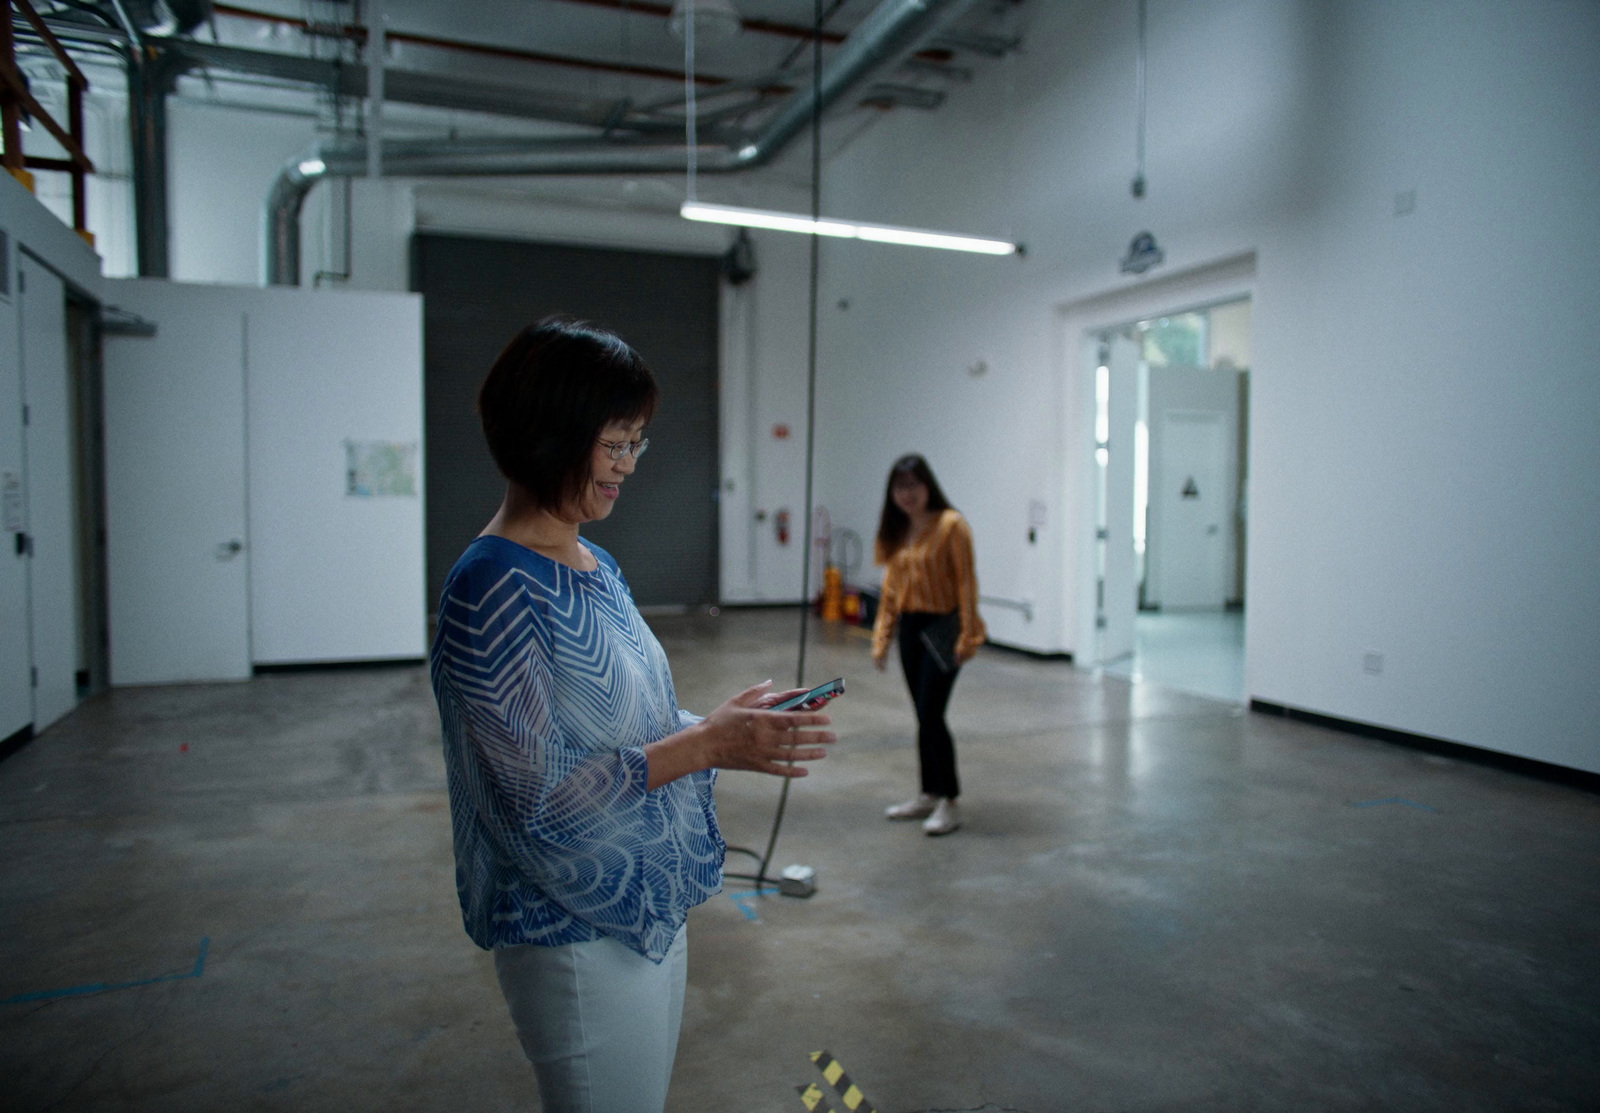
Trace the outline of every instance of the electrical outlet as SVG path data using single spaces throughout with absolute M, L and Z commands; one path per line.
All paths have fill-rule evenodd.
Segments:
M 1373 676 L 1382 675 L 1384 668 L 1384 653 L 1369 650 L 1363 653 L 1362 660 L 1362 669 L 1365 674 Z

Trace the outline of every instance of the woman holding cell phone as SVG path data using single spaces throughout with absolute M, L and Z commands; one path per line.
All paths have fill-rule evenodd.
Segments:
M 938 836 L 957 830 L 962 821 L 957 801 L 960 791 L 953 740 L 944 716 L 960 666 L 973 656 L 986 639 L 986 629 L 977 609 L 978 593 L 971 531 L 964 517 L 949 505 L 925 458 L 908 453 L 891 466 L 875 547 L 875 563 L 887 565 L 873 633 L 872 656 L 879 670 L 886 668 L 890 643 L 897 631 L 902 667 L 918 719 L 918 746 L 921 782 L 919 795 L 885 810 L 891 820 L 922 819 L 925 834 Z
M 616 560 L 579 536 L 581 524 L 610 516 L 649 442 L 642 434 L 657 406 L 658 388 L 644 361 L 618 336 L 582 323 L 551 318 L 518 334 L 494 363 L 479 393 L 479 411 L 490 453 L 507 481 L 505 501 L 451 570 L 441 600 L 430 670 L 442 722 L 460 901 L 466 930 L 475 943 L 494 952 L 497 976 L 547 1113 L 645 1113 L 664 1108 L 685 998 L 687 910 L 720 891 L 725 845 L 717 825 L 713 787 L 718 767 L 800 777 L 836 736 L 814 729 L 831 721 L 820 710 L 772 710 L 806 690 L 770 692 L 770 680 L 747 688 L 701 719 L 679 709 L 665 652 L 639 614 Z

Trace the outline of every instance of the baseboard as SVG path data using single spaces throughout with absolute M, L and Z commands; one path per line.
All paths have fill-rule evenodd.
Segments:
M 1495 768 L 1600 794 L 1600 774 L 1435 737 L 1309 711 L 1252 697 L 1249 701 L 1249 710 L 1296 720 L 1351 734 L 1387 742 L 1469 763 Z
M 1028 657 L 1035 660 L 1052 661 L 1071 663 L 1074 658 L 1070 651 L 1043 651 L 991 641 L 984 642 L 986 648 L 996 649 Z
M 260 675 L 341 670 L 371 670 L 412 667 L 427 663 L 427 657 L 415 657 L 349 660 L 333 660 L 309 662 L 257 664 L 253 666 L 253 674 Z
M 0 742 L 0 762 L 17 752 L 33 739 L 34 735 L 33 725 L 31 723 L 18 730 Z

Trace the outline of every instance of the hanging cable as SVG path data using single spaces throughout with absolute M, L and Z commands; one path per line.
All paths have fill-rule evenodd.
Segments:
M 696 20 L 694 0 L 687 0 L 684 30 L 685 54 L 687 174 L 687 201 L 696 201 L 697 155 L 697 114 L 695 68 L 695 28 Z
M 1145 164 L 1146 96 L 1146 34 L 1147 0 L 1138 0 L 1138 29 L 1136 69 L 1137 107 L 1136 173 L 1131 185 L 1131 193 L 1137 199 L 1143 198 L 1146 191 Z
M 805 545 L 802 562 L 802 599 L 795 687 L 806 687 L 805 670 L 809 622 L 812 533 L 813 528 L 815 411 L 817 365 L 820 238 L 813 236 L 810 240 L 809 301 L 805 486 Z M 821 0 L 813 0 L 813 55 L 811 129 L 811 202 L 813 219 L 820 218 L 821 113 L 822 35 L 825 19 Z M 772 881 L 767 872 L 772 860 L 786 809 L 792 778 L 785 777 L 780 792 L 780 797 L 764 854 L 758 856 L 746 848 L 730 846 L 729 850 L 757 857 L 760 863 L 756 875 L 725 873 L 726 877 L 754 881 L 759 892 Z
M 812 236 L 810 240 L 809 304 L 804 549 L 802 563 L 802 600 L 795 686 L 806 687 L 805 669 L 810 609 L 810 583 L 812 550 L 815 413 L 815 394 L 817 362 L 820 237 Z M 811 136 L 811 199 L 813 220 L 820 219 L 821 96 L 822 0 L 813 0 L 814 14 Z M 759 872 L 760 879 L 766 878 L 780 830 L 792 779 L 785 778 L 768 844 Z

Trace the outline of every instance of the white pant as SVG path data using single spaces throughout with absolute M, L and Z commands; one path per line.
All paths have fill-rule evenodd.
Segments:
M 494 950 L 496 972 L 525 1054 L 535 1068 L 544 1113 L 661 1113 L 665 1104 L 679 1036 L 686 981 L 687 955 L 686 929 L 680 929 L 664 961 L 659 966 L 611 938 L 554 947 L 527 945 Z

